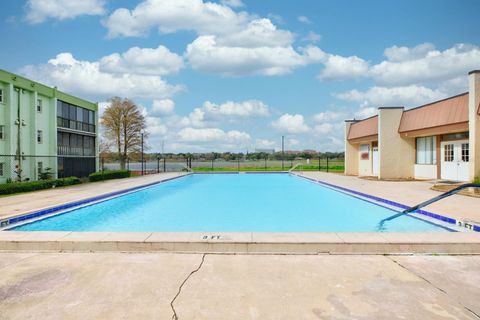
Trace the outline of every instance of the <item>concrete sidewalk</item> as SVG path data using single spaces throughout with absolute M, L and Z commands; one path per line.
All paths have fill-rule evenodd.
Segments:
M 286 255 L 241 255 L 138 253 L 32 253 L 0 253 L 0 319 L 173 319 L 277 319 L 478 319 L 480 290 L 480 256 L 396 256 Z
M 341 174 L 337 174 L 321 172 L 299 172 L 300 175 L 311 178 L 379 197 L 401 203 L 406 205 L 413 206 L 432 198 L 442 193 L 429 189 L 433 186 L 433 182 L 423 181 L 393 181 L 371 180 L 362 179 L 354 176 L 346 176 Z M 458 220 L 468 220 L 480 223 L 480 198 L 471 197 L 462 195 L 455 195 L 439 201 L 424 208 L 424 209 L 435 213 L 454 218 Z

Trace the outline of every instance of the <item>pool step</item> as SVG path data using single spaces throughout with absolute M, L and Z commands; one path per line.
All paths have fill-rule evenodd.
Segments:
M 263 254 L 480 254 L 480 234 L 472 232 L 440 233 L 172 233 L 166 232 L 140 233 L 64 232 L 36 232 L 4 231 L 0 234 L 0 250 L 7 251 L 99 252 L 168 252 L 213 253 Z

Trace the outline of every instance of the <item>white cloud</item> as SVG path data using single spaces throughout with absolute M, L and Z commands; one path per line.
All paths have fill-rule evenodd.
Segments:
M 224 120 L 229 120 L 232 122 L 238 119 L 244 119 L 250 117 L 265 117 L 269 115 L 269 107 L 261 101 L 257 100 L 248 100 L 246 101 L 238 102 L 228 101 L 221 104 L 217 104 L 207 101 L 200 107 L 195 108 L 186 116 L 178 118 L 173 117 L 170 121 L 179 127 L 191 127 L 200 128 L 215 124 Z
M 201 0 L 145 0 L 139 4 L 132 10 L 121 8 L 114 11 L 104 23 L 108 30 L 109 37 L 126 36 L 141 36 L 146 34 L 151 28 L 156 27 L 161 33 L 169 33 L 181 30 L 194 31 L 199 34 L 228 34 L 241 30 L 242 28 L 250 18 L 248 14 L 244 12 L 237 13 L 228 6 L 211 2 L 204 2 Z
M 160 118 L 152 117 L 147 115 L 146 118 L 147 128 L 147 132 L 152 136 L 156 138 L 165 136 L 167 134 L 168 130 L 167 126 L 161 122 Z
M 332 131 L 334 127 L 331 123 L 321 123 L 323 124 L 316 125 L 313 130 L 314 130 L 315 133 L 320 134 L 326 134 L 332 132 Z
M 169 84 L 160 77 L 151 75 L 152 76 L 129 74 L 113 74 L 100 71 L 100 62 L 83 61 L 75 59 L 71 53 L 60 53 L 53 59 L 49 60 L 47 64 L 37 65 L 30 65 L 21 69 L 21 73 L 28 77 L 53 86 L 58 86 L 60 90 L 86 97 L 90 99 L 99 100 L 109 99 L 113 96 L 120 96 L 132 98 L 144 98 L 161 99 L 170 97 L 182 89 L 181 86 L 174 86 Z
M 275 147 L 277 143 L 274 141 L 266 139 L 256 139 L 255 144 L 255 148 L 259 149 L 263 148 L 267 149 L 273 148 Z
M 345 113 L 344 112 L 326 111 L 325 112 L 321 112 L 314 115 L 313 118 L 316 122 L 326 122 L 339 119 L 345 117 Z
M 304 16 L 298 16 L 297 18 L 299 22 L 307 24 L 311 24 L 312 23 L 310 19 L 308 17 Z
M 200 108 L 196 108 L 186 116 L 181 118 L 178 122 L 178 125 L 182 127 L 202 127 L 206 126 L 205 122 L 205 111 Z
M 208 101 L 203 104 L 203 110 L 208 114 L 215 116 L 240 117 L 242 118 L 254 116 L 259 116 L 261 117 L 269 115 L 269 110 L 268 106 L 261 101 L 255 100 L 249 100 L 241 102 L 236 102 L 228 101 L 222 104 L 218 105 Z
M 188 127 L 182 129 L 177 133 L 181 141 L 190 142 L 199 142 L 203 143 L 208 142 L 215 142 L 238 143 L 244 143 L 252 139 L 248 133 L 235 130 L 233 130 L 226 132 L 224 130 L 217 128 L 192 128 Z
M 242 7 L 244 6 L 244 2 L 243 4 L 242 0 L 221 0 L 220 2 L 224 5 L 235 8 Z
M 332 80 L 351 79 L 359 77 L 368 76 L 369 65 L 368 62 L 356 56 L 345 57 L 337 55 L 328 55 L 324 63 L 325 67 L 321 72 L 319 76 L 320 80 Z
M 378 109 L 374 107 L 370 107 L 366 105 L 367 106 L 360 107 L 358 111 L 355 112 L 355 116 L 358 118 L 363 119 L 368 118 L 370 117 L 378 114 Z
M 435 51 L 435 46 L 430 43 L 423 43 L 411 48 L 403 46 L 402 47 L 394 46 L 385 49 L 384 54 L 389 61 L 395 62 L 399 62 L 412 60 L 419 59 L 424 57 L 431 51 Z
M 363 59 L 356 56 L 347 57 L 328 54 L 323 61 L 325 67 L 319 75 L 320 80 L 333 80 L 350 79 L 366 77 L 373 79 L 376 85 L 386 87 L 394 86 L 398 87 L 411 85 L 437 87 L 442 87 L 442 91 L 449 95 L 455 94 L 467 88 L 466 74 L 480 65 L 480 47 L 469 44 L 461 43 L 442 51 L 436 49 L 432 43 L 423 43 L 414 47 L 394 46 L 384 49 L 384 54 L 387 59 L 377 64 L 372 65 Z M 464 80 L 458 80 L 459 76 Z M 449 87 L 451 83 L 455 84 Z
M 266 16 L 271 20 L 278 24 L 285 24 L 285 22 L 284 18 L 280 15 L 273 13 L 266 14 L 268 15 Z
M 177 54 L 173 53 L 167 48 L 160 45 L 157 49 L 147 48 L 132 47 L 122 54 L 116 53 L 103 57 L 100 61 L 100 70 L 103 71 L 113 73 L 130 73 L 148 75 L 165 75 L 177 73 L 183 66 L 183 58 Z
M 272 122 L 272 126 L 279 131 L 283 133 L 294 134 L 305 133 L 310 129 L 306 123 L 305 123 L 303 115 L 298 114 L 292 115 L 287 113 L 280 116 L 276 121 Z
M 265 18 L 261 19 L 251 20 L 245 28 L 237 32 L 217 37 L 217 42 L 220 46 L 237 47 L 249 48 L 262 47 L 284 47 L 288 46 L 293 42 L 294 38 L 293 34 L 286 30 L 277 29 L 276 26 L 268 19 Z
M 271 76 L 290 73 L 294 68 L 318 61 L 318 57 L 311 54 L 318 53 L 321 49 L 315 50 L 309 48 L 300 54 L 291 47 L 263 47 L 249 48 L 222 46 L 218 44 L 216 36 L 201 36 L 187 46 L 186 57 L 193 68 L 201 71 L 229 76 L 253 75 L 257 74 Z
M 285 143 L 286 143 L 286 147 L 288 147 L 289 148 L 300 144 L 300 141 L 294 138 L 291 138 L 287 139 Z
M 301 39 L 304 41 L 306 41 L 315 43 L 320 41 L 321 40 L 321 36 L 318 34 L 312 31 L 310 31 L 306 36 Z
M 105 13 L 104 0 L 32 0 L 28 0 L 26 7 L 26 14 L 25 18 L 29 23 L 36 24 L 44 22 L 49 18 L 57 19 L 59 20 L 72 19 L 78 16 L 85 15 L 101 15 Z
M 153 100 L 152 107 L 151 109 L 152 115 L 159 116 L 164 116 L 173 114 L 175 106 L 174 101 L 170 99 L 163 99 L 161 100 Z
M 337 98 L 344 100 L 360 102 L 367 102 L 376 106 L 401 106 L 418 105 L 444 98 L 445 94 L 437 90 L 433 90 L 424 86 L 409 85 L 411 86 L 397 87 L 381 87 L 375 86 L 365 91 L 353 90 L 342 93 L 336 95 Z
M 389 59 L 371 67 L 370 74 L 373 79 L 380 85 L 395 85 L 420 84 L 436 84 L 462 75 L 466 77 L 466 74 L 480 65 L 480 47 L 467 44 L 458 44 L 443 51 L 436 50 L 432 44 L 423 44 L 412 48 L 404 47 L 393 47 L 385 49 L 385 55 Z
M 309 48 L 294 48 L 295 35 L 290 31 L 277 28 L 271 20 L 244 12 L 235 12 L 231 7 L 221 3 L 205 2 L 201 0 L 144 0 L 132 10 L 121 8 L 114 11 L 104 23 L 108 30 L 110 37 L 123 36 L 141 36 L 146 34 L 151 28 L 156 27 L 162 33 L 174 32 L 185 30 L 194 32 L 199 36 L 187 46 L 184 56 L 192 68 L 199 71 L 227 76 L 265 75 L 272 76 L 290 73 L 296 68 L 321 61 L 313 53 L 318 54 L 322 50 Z M 318 41 L 318 35 L 310 34 L 310 41 Z

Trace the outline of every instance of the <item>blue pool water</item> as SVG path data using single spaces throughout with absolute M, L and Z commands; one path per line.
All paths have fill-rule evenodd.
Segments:
M 435 232 L 447 230 L 436 225 L 408 216 L 403 216 L 386 223 L 383 230 L 378 229 L 379 221 L 397 212 L 369 202 L 341 193 L 289 174 L 195 174 L 167 182 L 136 192 L 18 227 L 14 230 L 35 231 L 105 231 L 126 232 L 161 231 L 182 232 L 186 231 L 253 232 L 374 232 L 378 231 L 401 232 Z

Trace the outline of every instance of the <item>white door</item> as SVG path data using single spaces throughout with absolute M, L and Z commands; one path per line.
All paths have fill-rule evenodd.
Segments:
M 443 179 L 459 181 L 469 181 L 469 145 L 468 140 L 463 140 L 461 141 L 450 141 L 441 143 L 441 178 Z
M 458 180 L 461 181 L 469 181 L 469 165 L 470 167 L 469 160 L 469 142 L 467 141 L 463 141 L 459 143 L 458 149 L 459 153 L 458 170 Z
M 374 176 L 378 176 L 379 168 L 379 161 L 378 150 L 378 146 L 372 148 L 372 172 Z

